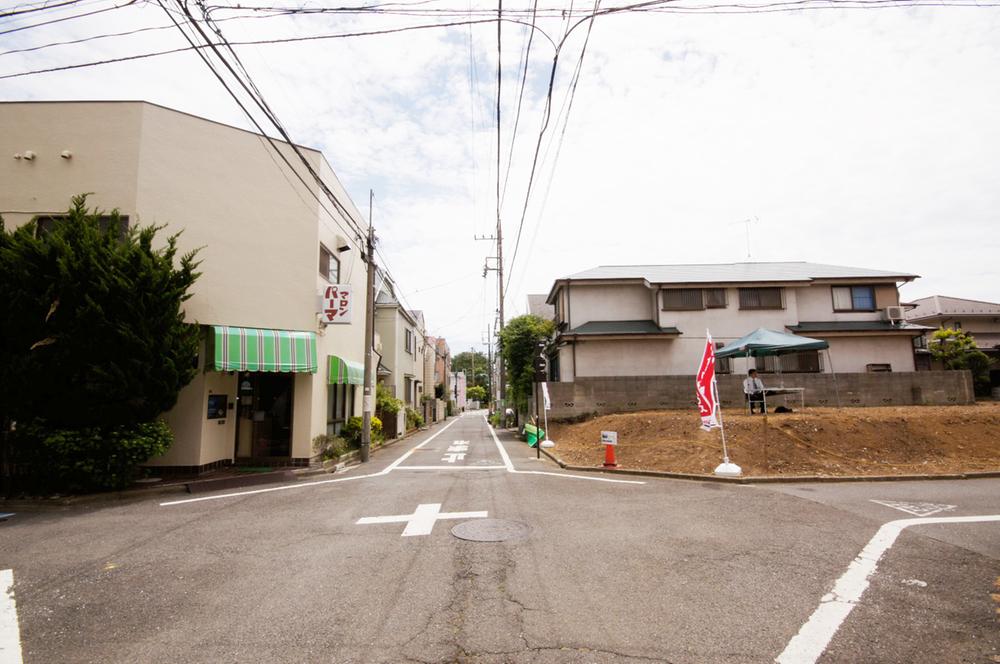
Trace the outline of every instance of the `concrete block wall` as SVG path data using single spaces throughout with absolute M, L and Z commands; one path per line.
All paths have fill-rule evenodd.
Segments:
M 784 386 L 803 387 L 806 406 L 836 406 L 838 402 L 845 407 L 974 404 L 971 374 L 967 371 L 923 371 L 917 372 L 865 373 L 825 374 L 817 373 L 783 374 Z M 580 377 L 573 382 L 549 383 L 552 410 L 548 413 L 550 418 L 566 418 L 593 413 L 601 414 L 656 409 L 697 408 L 694 388 L 695 376 Z M 742 375 L 720 375 L 718 379 L 722 408 L 743 408 Z M 779 383 L 774 376 L 763 375 L 765 386 L 774 387 Z M 789 396 L 789 406 L 797 407 L 798 397 Z

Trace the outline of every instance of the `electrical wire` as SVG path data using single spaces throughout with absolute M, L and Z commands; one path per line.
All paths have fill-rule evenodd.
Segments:
M 36 28 L 104 13 L 127 7 L 136 4 L 137 0 L 130 0 L 124 4 L 111 6 L 95 10 L 48 20 L 41 22 L 7 29 L 0 31 L 0 35 L 10 34 Z

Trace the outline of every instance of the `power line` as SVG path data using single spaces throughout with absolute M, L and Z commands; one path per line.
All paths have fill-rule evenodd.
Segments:
M 46 11 L 66 6 L 77 4 L 84 0 L 64 0 L 64 1 L 52 4 L 43 4 L 39 6 L 30 6 L 26 9 L 9 11 L 0 13 L 0 18 L 4 18 L 42 11 Z
M 53 19 L 28 25 L 25 25 L 0 31 L 0 35 L 9 34 L 26 30 L 45 26 L 66 21 L 78 19 L 124 8 L 134 4 L 139 0 L 130 0 L 122 5 L 115 5 L 91 11 Z
M 524 51 L 522 69 L 522 75 L 519 88 L 518 99 L 515 114 L 515 118 L 510 141 L 510 148 L 506 172 L 504 177 L 503 190 L 501 197 L 501 206 L 505 198 L 510 176 L 510 172 L 514 157 L 514 149 L 519 123 L 524 91 L 526 86 L 526 81 L 532 43 L 534 35 L 534 29 L 537 12 L 538 0 L 534 0 L 532 17 L 531 21 L 532 27 L 528 32 L 526 47 Z

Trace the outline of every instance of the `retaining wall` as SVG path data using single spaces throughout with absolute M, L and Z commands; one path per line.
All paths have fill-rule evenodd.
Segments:
M 805 388 L 804 397 L 806 406 L 835 406 L 839 404 L 846 407 L 923 405 L 954 405 L 975 403 L 971 375 L 968 371 L 922 371 L 916 372 L 860 373 L 831 374 L 819 373 L 783 373 L 783 385 Z M 600 377 L 579 377 L 573 382 L 548 383 L 552 406 L 549 418 L 566 418 L 592 413 L 600 414 L 655 409 L 697 408 L 694 375 L 674 376 Z M 721 403 L 724 408 L 743 407 L 742 375 L 719 375 L 718 379 Z M 762 375 L 765 386 L 776 387 L 779 382 L 772 375 Z M 789 406 L 798 408 L 798 396 L 789 396 Z M 783 397 L 778 396 L 768 405 L 785 403 Z

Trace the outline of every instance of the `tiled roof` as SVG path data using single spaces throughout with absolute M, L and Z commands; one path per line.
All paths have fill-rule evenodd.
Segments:
M 929 297 L 916 299 L 911 302 L 917 307 L 906 312 L 906 318 L 910 321 L 939 316 L 966 315 L 1000 316 L 1000 303 L 996 303 L 945 296 L 934 295 Z
M 590 321 L 563 333 L 569 335 L 610 335 L 653 334 L 672 334 L 677 335 L 682 333 L 675 327 L 661 327 L 651 320 L 632 320 L 628 321 Z
M 787 326 L 788 329 L 794 332 L 808 333 L 813 332 L 837 332 L 870 331 L 901 332 L 918 333 L 932 328 L 920 325 L 905 323 L 898 325 L 893 324 L 888 321 L 828 321 L 814 322 L 810 321 Z
M 801 262 L 745 262 L 724 264 L 601 266 L 571 275 L 566 279 L 579 280 L 633 279 L 642 279 L 655 284 L 715 283 L 758 282 L 797 282 L 821 279 L 894 279 L 900 281 L 909 281 L 919 276 L 908 272 L 889 271 Z

